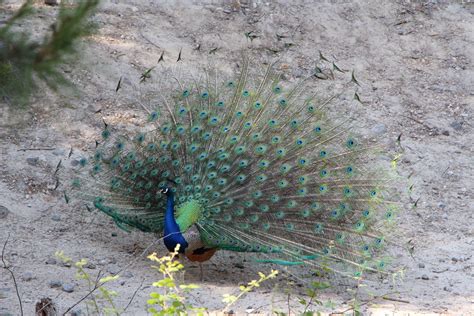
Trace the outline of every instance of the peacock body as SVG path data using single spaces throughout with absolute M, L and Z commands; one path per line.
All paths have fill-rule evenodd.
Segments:
M 146 232 L 162 234 L 167 248 L 171 251 L 180 243 L 180 251 L 193 261 L 206 261 L 218 250 L 259 253 L 258 261 L 288 266 L 303 265 L 351 276 L 359 276 L 366 270 L 383 270 L 386 260 L 381 249 L 384 245 L 383 227 L 393 219 L 396 205 L 387 198 L 390 177 L 371 168 L 368 158 L 370 147 L 360 144 L 352 134 L 348 120 L 332 121 L 326 113 L 330 104 L 338 100 L 339 92 L 323 98 L 317 94 L 319 79 L 331 79 L 336 65 L 326 71 L 321 68 L 313 75 L 290 87 L 285 87 L 273 64 L 259 75 L 253 75 L 245 59 L 236 78 L 230 80 L 220 79 L 218 73 L 207 73 L 203 78 L 184 82 L 178 79 L 173 90 L 161 91 L 162 97 L 155 108 L 147 108 L 147 124 L 135 135 L 117 133 L 106 124 L 96 150 L 91 159 L 82 159 L 71 186 L 79 198 L 111 217 L 120 228 L 127 230 L 133 228 Z M 354 78 L 341 86 L 342 91 L 358 82 Z

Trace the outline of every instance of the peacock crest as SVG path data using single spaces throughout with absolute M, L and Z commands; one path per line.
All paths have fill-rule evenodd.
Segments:
M 186 80 L 175 79 L 173 87 L 160 91 L 160 99 L 151 107 L 145 107 L 146 124 L 134 134 L 119 132 L 106 123 L 92 157 L 81 160 L 67 195 L 75 196 L 111 217 L 120 228 L 127 230 L 134 228 L 146 232 L 165 234 L 166 212 L 172 202 L 171 216 L 189 247 L 197 239 L 202 253 L 205 249 L 260 253 L 256 260 L 285 266 L 304 265 L 320 270 L 355 277 L 361 276 L 365 271 L 383 271 L 387 263 L 384 251 L 386 226 L 393 221 L 398 205 L 394 200 L 389 172 L 378 170 L 369 154 L 377 149 L 362 143 L 352 132 L 350 118 L 329 116 L 331 104 L 341 101 L 341 95 L 359 84 L 354 76 L 343 72 L 337 65 L 324 58 L 322 66 L 305 79 L 293 85 L 283 81 L 275 63 L 257 74 L 246 58 L 242 61 L 237 75 L 227 78 L 216 71 L 207 71 L 200 79 Z M 323 91 L 323 82 L 333 80 L 337 72 L 345 78 L 336 91 Z M 192 232 L 193 237 L 186 239 L 186 232 Z

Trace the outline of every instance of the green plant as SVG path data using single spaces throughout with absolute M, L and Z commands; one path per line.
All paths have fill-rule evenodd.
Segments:
M 183 295 L 193 290 L 199 288 L 199 286 L 195 284 L 182 284 L 178 285 L 174 275 L 185 267 L 176 259 L 180 245 L 178 244 L 172 254 L 158 258 L 155 252 L 147 257 L 160 265 L 152 267 L 163 274 L 163 279 L 152 284 L 154 286 L 163 290 L 164 294 L 153 292 L 150 294 L 151 298 L 146 302 L 149 306 L 148 311 L 153 315 L 187 315 L 190 311 L 198 315 L 203 315 L 203 312 L 207 309 L 200 307 L 195 307 L 190 304 L 186 303 L 186 296 Z
M 278 273 L 278 270 L 271 270 L 270 274 L 266 275 L 260 272 L 258 273 L 259 275 L 259 279 L 248 282 L 246 286 L 240 286 L 239 289 L 240 291 L 238 295 L 234 295 L 226 294 L 223 295 L 223 299 L 222 301 L 227 304 L 224 309 L 225 310 L 226 310 L 246 294 L 250 292 L 254 289 L 258 287 L 265 281 L 276 277 Z
M 100 272 L 95 279 L 83 268 L 87 265 L 87 260 L 83 259 L 74 263 L 72 259 L 66 256 L 63 251 L 58 251 L 54 255 L 64 263 L 73 265 L 76 269 L 76 280 L 84 280 L 87 284 L 89 290 L 87 297 L 91 297 L 86 303 L 88 314 L 91 314 L 90 308 L 93 314 L 120 315 L 123 309 L 117 307 L 113 299 L 117 296 L 117 292 L 109 289 L 104 286 L 105 284 L 118 279 L 120 275 L 101 277 Z
M 16 26 L 18 22 L 32 16 L 35 12 L 32 0 L 27 0 L 5 23 L 0 29 L 0 96 L 10 104 L 25 105 L 31 94 L 38 88 L 38 80 L 45 82 L 50 88 L 55 89 L 60 85 L 68 85 L 68 82 L 58 67 L 77 51 L 75 45 L 78 39 L 91 33 L 94 28 L 92 24 L 88 22 L 88 18 L 97 6 L 100 0 L 90 0 L 80 1 L 74 6 L 61 5 L 57 18 L 51 28 L 51 33 L 45 35 L 42 41 L 33 40 L 30 35 L 32 30 L 21 29 Z

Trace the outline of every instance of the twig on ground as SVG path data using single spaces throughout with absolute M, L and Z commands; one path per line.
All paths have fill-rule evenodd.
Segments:
M 124 312 L 126 311 L 131 304 L 136 295 L 142 286 L 144 281 L 143 279 L 140 285 L 139 285 L 133 294 L 129 302 L 128 303 L 125 307 L 123 311 Z
M 1 260 L 3 264 L 3 268 L 7 270 L 11 274 L 16 292 L 17 297 L 19 302 L 20 308 L 20 314 L 23 315 L 24 315 L 23 311 L 23 307 L 17 283 L 16 278 L 13 272 L 10 268 L 5 261 L 4 255 L 5 253 L 6 247 L 10 237 L 10 233 L 9 232 L 6 240 L 3 246 L 2 251 Z

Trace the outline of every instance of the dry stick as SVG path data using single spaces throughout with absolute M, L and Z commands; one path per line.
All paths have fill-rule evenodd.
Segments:
M 79 300 L 67 309 L 63 314 L 63 316 L 67 314 L 70 311 L 76 306 L 86 299 L 88 297 L 96 290 L 104 284 L 99 282 L 102 270 L 100 270 L 97 275 L 96 281 L 93 288 L 84 296 Z
M 44 151 L 49 150 L 54 150 L 57 148 L 47 147 L 42 147 L 38 148 L 21 148 L 16 151 L 37 151 L 46 150 Z
M 3 246 L 1 258 L 1 260 L 3 263 L 3 268 L 10 272 L 11 275 L 13 280 L 16 292 L 17 297 L 19 302 L 20 308 L 20 313 L 22 316 L 24 315 L 23 310 L 23 308 L 21 298 L 20 296 L 18 287 L 15 276 L 13 272 L 7 264 L 4 259 L 4 255 L 6 247 L 7 244 L 10 237 L 10 233 L 9 232 L 6 240 Z
M 124 313 L 131 304 L 137 293 L 142 286 L 144 281 L 143 279 L 140 285 L 139 285 L 133 294 L 130 300 L 124 309 L 123 311 Z
M 386 295 L 397 294 L 396 292 L 391 292 L 393 293 L 388 293 L 383 295 L 377 296 L 367 301 L 360 304 L 360 306 L 362 306 L 367 305 L 376 300 L 381 298 L 386 300 L 400 302 L 405 303 L 409 303 L 409 302 L 404 300 L 386 297 L 388 296 Z M 354 307 L 351 307 L 341 312 L 338 312 L 330 314 L 331 315 L 344 315 L 346 312 L 355 310 L 354 309 Z

